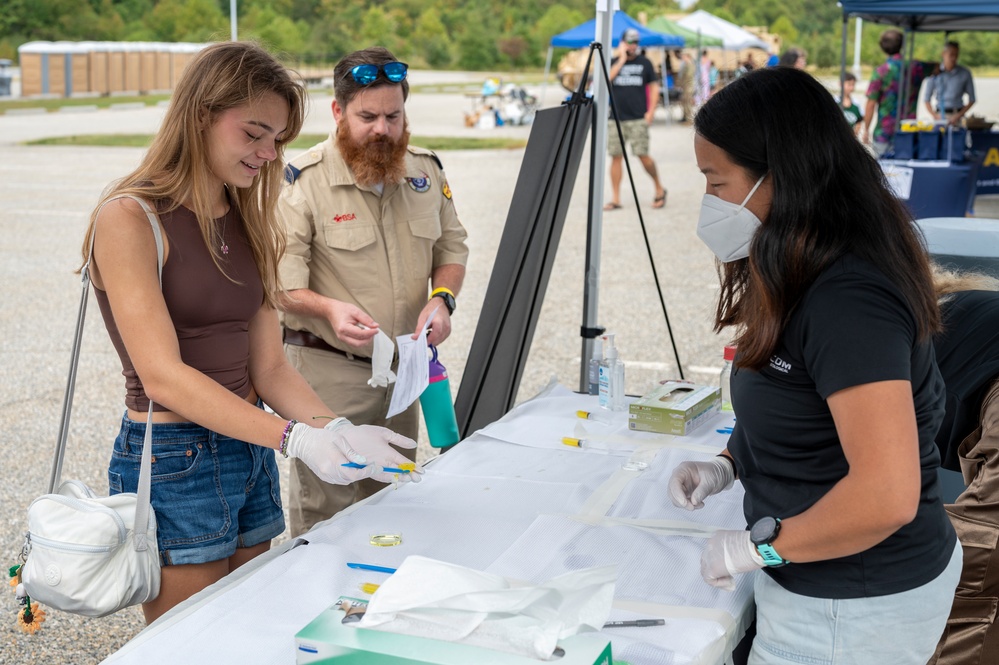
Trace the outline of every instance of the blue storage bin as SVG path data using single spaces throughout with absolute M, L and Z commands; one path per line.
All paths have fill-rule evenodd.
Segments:
M 922 160 L 936 160 L 940 158 L 939 154 L 941 131 L 923 131 L 919 132 L 919 136 L 917 150 L 917 159 Z
M 894 159 L 907 160 L 914 159 L 916 155 L 916 147 L 918 143 L 918 133 L 914 132 L 900 132 L 895 135 L 894 144 Z
M 967 130 L 963 128 L 957 128 L 951 127 L 942 138 L 939 159 L 946 159 L 951 162 L 965 162 L 965 157 L 967 134 Z

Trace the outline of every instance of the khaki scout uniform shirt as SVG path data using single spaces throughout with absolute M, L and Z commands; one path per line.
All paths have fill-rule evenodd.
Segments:
M 440 162 L 432 152 L 411 146 L 406 156 L 405 179 L 400 183 L 386 183 L 381 196 L 376 190 L 360 187 L 342 158 L 332 136 L 291 161 L 286 169 L 286 181 L 278 202 L 278 214 L 287 234 L 287 250 L 278 268 L 284 290 L 308 288 L 321 295 L 357 305 L 372 317 L 391 338 L 414 331 L 420 312 L 427 302 L 429 280 L 434 268 L 448 264 L 464 265 L 467 259 L 466 232 L 459 221 Z M 287 328 L 311 332 L 335 347 L 351 353 L 355 350 L 337 338 L 328 320 L 285 313 L 282 317 Z M 361 353 L 370 356 L 370 347 Z

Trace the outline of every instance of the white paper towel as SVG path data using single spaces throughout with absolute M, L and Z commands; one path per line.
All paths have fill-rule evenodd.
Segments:
M 484 647 L 539 659 L 550 659 L 558 640 L 578 633 L 600 630 L 610 613 L 617 573 L 615 565 L 574 571 L 535 586 L 523 585 L 495 575 L 419 556 L 410 556 L 380 587 L 369 603 L 367 611 L 357 626 Z

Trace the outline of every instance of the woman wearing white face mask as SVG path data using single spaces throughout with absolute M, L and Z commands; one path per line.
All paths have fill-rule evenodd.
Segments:
M 743 76 L 713 96 L 695 117 L 695 154 L 707 185 L 697 232 L 720 260 L 721 293 L 716 313 L 716 330 L 734 326 L 739 351 L 730 385 L 737 421 L 727 450 L 710 462 L 685 462 L 675 469 L 668 491 L 675 505 L 694 510 L 708 497 L 741 480 L 746 492 L 744 507 L 749 531 L 716 531 L 701 556 L 702 576 L 713 586 L 733 589 L 739 574 L 764 569 L 754 575 L 758 630 L 749 663 L 849 663 L 924 664 L 932 655 L 947 618 L 961 566 L 961 551 L 942 505 L 935 472 L 940 460 L 934 440 L 943 413 L 944 387 L 935 363 L 931 339 L 940 326 L 926 255 L 909 213 L 888 189 L 879 166 L 854 138 L 834 100 L 813 77 L 791 68 L 769 68 Z M 794 99 L 794 104 L 773 106 L 772 99 Z
M 703 198 L 697 229 L 697 234 L 722 262 L 726 263 L 745 258 L 749 256 L 749 245 L 753 236 L 761 223 L 759 217 L 747 205 L 766 178 L 765 174 L 760 176 L 740 204 L 736 204 L 709 192 Z M 715 147 L 705 142 L 701 150 L 710 150 Z M 739 190 L 730 190 L 727 195 L 731 196 Z M 767 192 L 759 198 L 765 198 Z

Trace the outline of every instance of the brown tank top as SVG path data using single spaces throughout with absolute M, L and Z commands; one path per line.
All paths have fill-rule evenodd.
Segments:
M 217 268 L 203 239 L 194 212 L 182 206 L 166 213 L 167 202 L 159 202 L 156 207 L 169 243 L 169 253 L 162 272 L 164 298 L 176 331 L 182 360 L 245 400 L 252 388 L 248 371 L 249 349 L 248 323 L 258 312 L 263 302 L 263 287 L 243 225 L 243 220 L 233 205 L 225 218 L 224 237 L 220 242 L 228 245 L 229 253 L 222 255 L 222 264 L 232 281 Z M 95 288 L 95 293 L 108 333 L 121 361 L 126 390 L 125 403 L 127 408 L 142 412 L 148 410 L 149 401 L 121 338 L 105 292 Z M 169 408 L 154 403 L 154 410 L 163 411 Z M 218 228 L 222 228 L 221 220 L 216 220 Z

